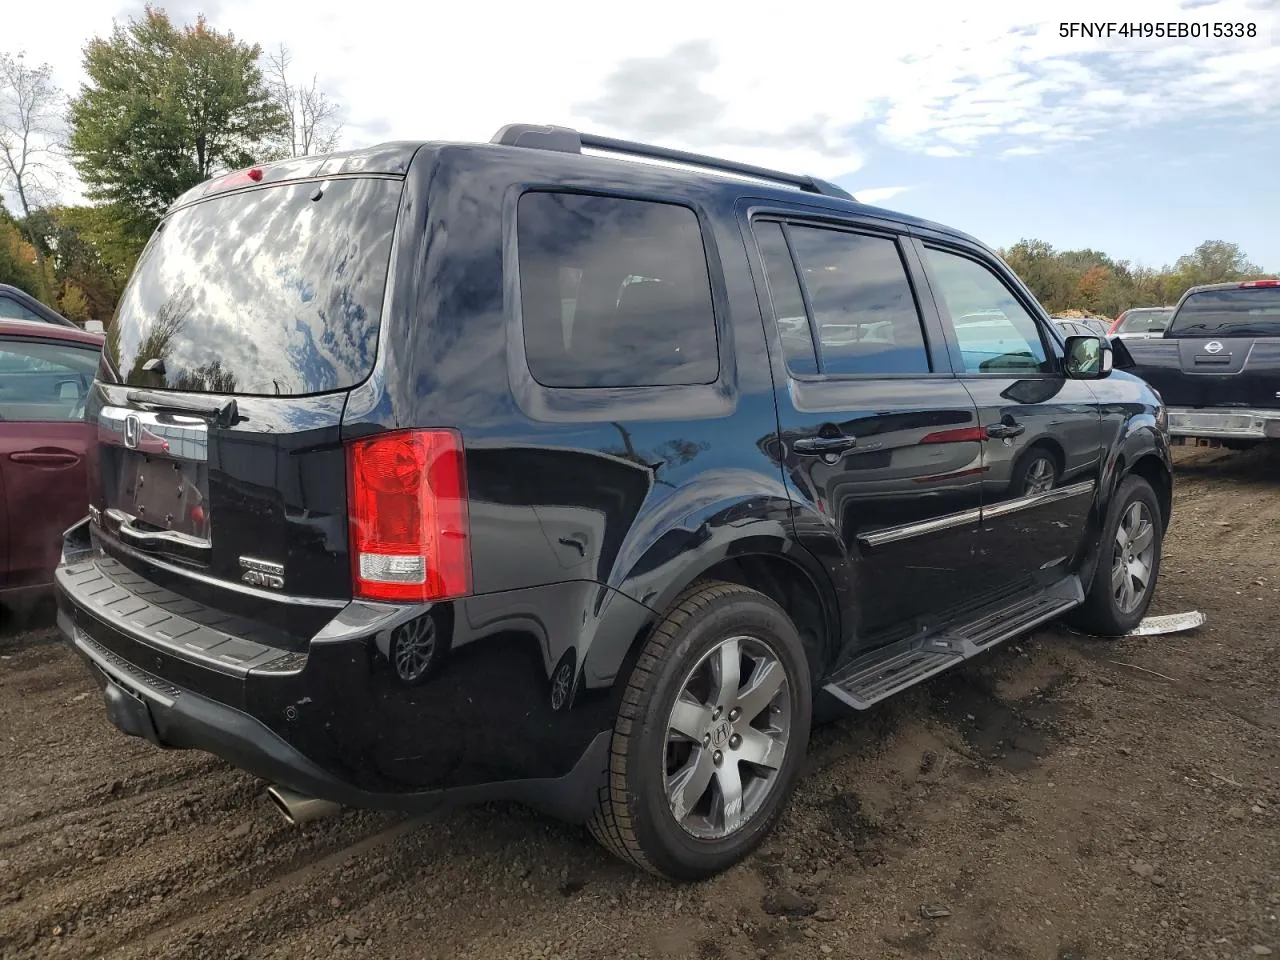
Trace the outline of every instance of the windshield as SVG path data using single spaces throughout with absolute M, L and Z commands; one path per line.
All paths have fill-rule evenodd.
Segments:
M 1138 309 L 1127 311 L 1116 332 L 1123 333 L 1157 332 L 1161 331 L 1166 327 L 1174 312 L 1170 307 L 1165 309 Z
M 1280 286 L 1268 286 L 1209 290 L 1192 294 L 1184 300 L 1173 319 L 1167 336 L 1280 336 Z
M 297 396 L 351 388 L 368 377 L 374 362 L 401 180 L 371 177 L 285 184 L 233 193 L 178 210 L 162 222 L 143 253 L 118 307 L 103 354 L 117 376 L 129 385 L 184 391 Z

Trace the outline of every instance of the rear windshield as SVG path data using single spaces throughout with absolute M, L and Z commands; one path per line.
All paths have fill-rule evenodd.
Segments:
M 1179 307 L 1167 335 L 1174 336 L 1280 336 L 1280 286 L 1209 290 L 1189 295 Z
M 127 384 L 182 391 L 296 396 L 351 388 L 367 378 L 374 362 L 401 181 L 382 177 L 294 183 L 233 193 L 176 211 L 161 224 L 141 257 L 118 308 L 104 353 L 116 376 Z
M 1146 332 L 1163 330 L 1173 313 L 1173 309 L 1136 309 L 1127 312 L 1118 328 L 1118 332 Z

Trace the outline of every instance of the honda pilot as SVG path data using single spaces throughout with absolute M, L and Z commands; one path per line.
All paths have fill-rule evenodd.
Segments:
M 352 806 L 418 812 L 446 803 L 512 799 L 589 828 L 608 850 L 673 880 L 705 878 L 745 858 L 775 824 L 797 779 L 814 719 L 857 713 L 1061 615 L 1096 634 L 1122 635 L 1142 619 L 1156 582 L 1173 493 L 1163 407 L 1144 382 L 1116 368 L 1111 345 L 1096 336 L 1061 337 L 1027 288 L 989 248 L 956 230 L 860 203 L 841 188 L 814 178 L 553 127 L 511 125 L 488 143 L 399 143 L 255 166 L 202 184 L 175 201 L 153 234 L 124 292 L 86 408 L 98 444 L 87 517 L 66 534 L 57 575 L 61 630 L 97 678 L 112 723 L 161 747 L 208 750 L 267 782 L 274 801 L 296 822 Z

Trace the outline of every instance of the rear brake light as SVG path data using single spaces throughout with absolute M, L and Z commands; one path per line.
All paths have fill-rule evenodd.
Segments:
M 460 436 L 451 430 L 404 430 L 386 432 L 350 443 L 347 454 L 348 506 L 354 594 L 363 599 L 420 602 L 448 599 L 469 593 L 471 586 L 469 537 L 464 455 Z
M 1113 321 L 1108 329 L 1108 336 L 1112 335 L 1117 333 L 1123 318 L 1123 313 Z
M 1242 288 L 1269 287 L 1280 287 L 1280 279 L 1270 279 L 1266 280 L 1258 280 L 1241 282 L 1238 287 Z
M 208 194 L 217 191 L 259 182 L 263 179 L 264 173 L 263 169 L 255 167 L 244 170 L 234 172 L 212 181 L 205 188 L 202 194 Z

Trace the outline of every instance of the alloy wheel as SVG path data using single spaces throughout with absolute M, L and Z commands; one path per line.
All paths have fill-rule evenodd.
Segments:
M 1155 549 L 1155 526 L 1147 504 L 1139 500 L 1130 504 L 1124 512 L 1116 530 L 1111 583 L 1117 606 L 1121 613 L 1128 614 L 1137 609 L 1150 589 Z
M 781 658 L 762 640 L 747 636 L 734 636 L 720 642 L 704 655 L 685 678 L 668 718 L 665 758 L 665 788 L 672 815 L 685 831 L 701 840 L 721 840 L 734 834 L 758 813 L 774 789 L 789 746 L 791 722 L 791 690 Z

